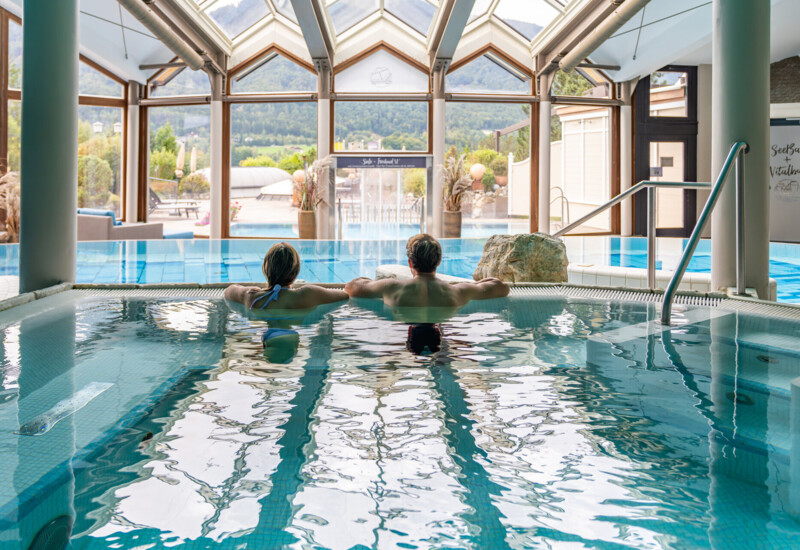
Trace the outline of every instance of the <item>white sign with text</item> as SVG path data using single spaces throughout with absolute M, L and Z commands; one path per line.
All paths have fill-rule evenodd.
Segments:
M 771 126 L 770 172 L 770 239 L 774 241 L 793 242 L 800 242 L 800 195 L 800 126 Z

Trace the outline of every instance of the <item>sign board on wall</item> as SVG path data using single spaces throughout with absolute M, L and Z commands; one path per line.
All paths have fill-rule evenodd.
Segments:
M 776 125 L 774 120 L 771 130 L 770 169 L 770 239 L 774 241 L 793 242 L 800 242 L 800 188 L 800 125 Z
M 427 157 L 391 156 L 336 156 L 336 168 L 361 168 L 372 169 L 376 168 L 399 169 L 427 168 Z

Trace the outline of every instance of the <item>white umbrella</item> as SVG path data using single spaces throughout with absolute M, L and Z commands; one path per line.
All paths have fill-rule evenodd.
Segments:
M 191 151 L 190 162 L 190 173 L 194 174 L 197 170 L 197 151 L 195 146 L 193 146 Z
M 183 178 L 183 167 L 185 163 L 185 142 L 181 142 L 179 151 L 177 156 L 176 163 L 176 167 L 175 174 L 178 179 Z

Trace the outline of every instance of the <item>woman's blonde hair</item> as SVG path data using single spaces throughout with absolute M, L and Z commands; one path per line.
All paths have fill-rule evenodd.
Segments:
M 296 279 L 299 273 L 301 265 L 299 256 L 296 250 L 289 244 L 285 242 L 281 242 L 272 246 L 266 254 L 263 261 L 262 270 L 270 289 L 279 284 L 283 287 L 291 285 Z

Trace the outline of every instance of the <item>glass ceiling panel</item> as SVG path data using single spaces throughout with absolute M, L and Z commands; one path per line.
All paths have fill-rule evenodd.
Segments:
M 259 93 L 282 92 L 312 92 L 317 90 L 317 78 L 315 74 L 274 52 L 231 78 L 232 93 Z
M 436 7 L 430 3 L 424 0 L 384 0 L 384 9 L 422 34 L 427 36 L 436 11 Z
M 282 15 L 288 18 L 296 23 L 298 22 L 292 5 L 290 0 L 272 0 L 275 9 Z
M 503 21 L 530 41 L 561 12 L 545 0 L 501 0 L 493 14 Z
M 489 7 L 493 0 L 476 0 L 471 11 L 468 23 L 486 13 Z
M 218 24 L 229 38 L 233 39 L 271 13 L 267 5 L 264 0 L 218 0 L 205 10 L 207 14 L 213 21 Z
M 335 33 L 338 35 L 352 27 L 376 11 L 380 8 L 380 0 L 339 0 L 328 5 L 329 14 L 333 23 Z

